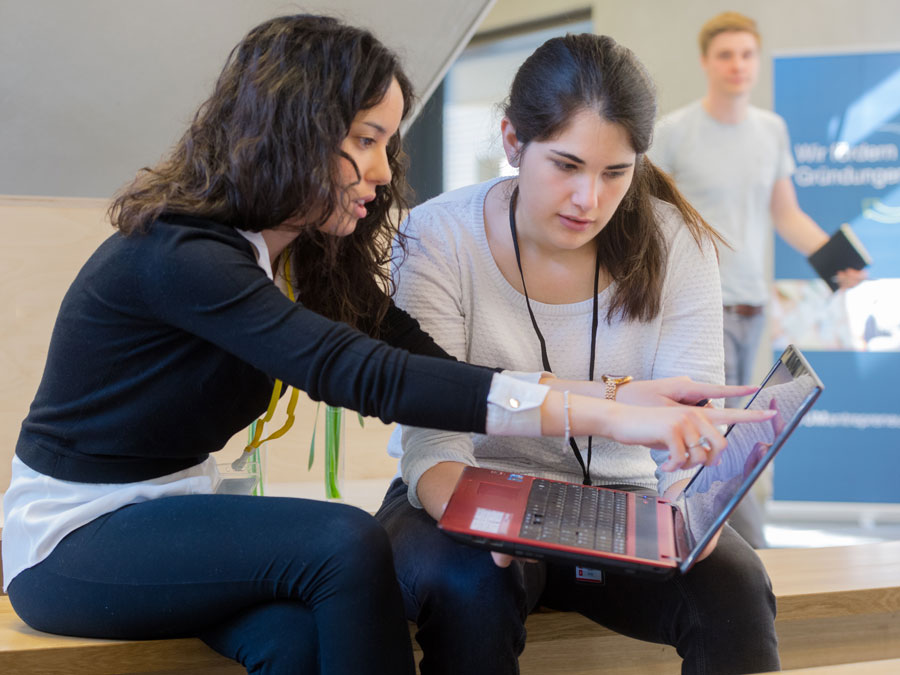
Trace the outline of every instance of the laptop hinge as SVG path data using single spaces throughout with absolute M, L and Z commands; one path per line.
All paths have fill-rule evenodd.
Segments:
M 676 505 L 671 504 L 674 528 L 673 535 L 675 544 L 677 560 L 679 562 L 684 561 L 691 551 L 691 547 L 686 536 L 687 526 L 681 511 Z

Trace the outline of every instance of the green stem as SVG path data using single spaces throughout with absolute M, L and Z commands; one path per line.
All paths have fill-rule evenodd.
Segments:
M 341 434 L 342 408 L 326 406 L 325 468 L 325 483 L 326 497 L 332 499 L 340 499 L 339 469 Z
M 314 419 L 314 423 L 308 458 L 308 472 L 312 467 L 314 462 L 316 433 L 320 410 L 321 402 L 318 402 Z
M 250 473 L 257 475 L 257 482 L 252 493 L 255 496 L 264 496 L 263 471 L 261 456 L 261 448 L 256 448 L 251 455 L 251 464 Z
M 264 488 L 262 478 L 262 466 L 261 462 L 260 449 L 256 448 L 252 453 L 248 461 L 247 470 L 249 475 L 257 475 L 258 481 L 251 494 L 254 496 L 263 496 L 264 492 Z M 252 442 L 255 435 L 256 426 L 258 421 L 254 420 L 249 427 L 248 432 L 248 443 Z

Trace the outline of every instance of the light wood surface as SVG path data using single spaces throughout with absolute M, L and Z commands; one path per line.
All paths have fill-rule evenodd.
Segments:
M 788 672 L 800 675 L 897 675 L 900 671 L 900 659 L 887 659 L 877 661 L 861 662 L 797 669 L 792 669 Z
M 238 664 L 217 654 L 195 638 L 175 640 L 129 641 L 98 640 L 54 635 L 39 632 L 27 627 L 14 613 L 6 595 L 0 598 L 0 673 L 39 673 L 47 675 L 99 675 L 125 672 L 148 673 L 170 670 L 182 673 L 191 673 L 204 668 L 223 675 L 246 672 Z
M 783 668 L 790 669 L 900 657 L 900 541 L 864 545 L 814 549 L 771 549 L 758 552 L 771 577 L 778 604 L 777 629 Z M 616 664 L 613 672 L 620 674 L 663 674 L 678 672 L 680 659 L 672 648 L 623 638 L 577 615 L 557 613 L 540 613 L 529 618 L 526 648 L 521 661 L 522 675 L 537 675 L 550 672 L 577 675 L 606 672 L 602 664 Z M 566 655 L 578 654 L 577 660 Z
M 869 589 L 894 589 L 900 581 L 900 541 L 837 547 L 797 549 L 787 548 L 762 550 L 758 552 L 772 578 L 775 592 L 780 597 L 832 592 L 836 593 Z
M 845 670 L 821 671 L 825 673 L 864 672 L 887 673 L 900 655 L 900 541 L 823 549 L 784 549 L 761 551 L 778 599 L 779 615 L 776 624 L 783 667 L 788 670 L 850 663 Z M 213 653 L 198 640 L 119 642 L 45 635 L 26 627 L 13 613 L 6 596 L 0 597 L 0 672 L 93 673 L 140 672 L 221 673 L 242 672 L 237 666 Z M 527 619 L 528 641 L 520 662 L 522 675 L 585 675 L 599 673 L 662 675 L 679 671 L 680 659 L 672 648 L 625 638 L 574 613 L 538 612 Z M 879 659 L 893 659 L 885 664 L 868 664 Z M 355 494 L 365 494 L 365 482 Z
M 774 591 L 779 599 L 778 611 L 780 618 L 825 618 L 862 613 L 870 614 L 874 611 L 892 612 L 900 610 L 900 541 L 883 543 L 813 549 L 770 549 L 759 552 L 773 582 Z

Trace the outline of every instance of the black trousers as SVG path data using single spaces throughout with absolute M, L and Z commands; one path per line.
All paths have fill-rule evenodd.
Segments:
M 242 663 L 250 673 L 285 674 L 412 675 L 414 668 L 409 632 L 393 570 L 391 551 L 384 531 L 371 516 L 354 507 L 301 499 L 218 495 L 195 495 L 162 498 L 127 506 L 100 517 L 66 536 L 46 560 L 18 574 L 9 585 L 10 602 L 19 616 L 33 628 L 54 633 L 88 637 L 134 639 L 199 636 L 217 651 Z
M 435 521 L 423 510 L 413 508 L 406 498 L 406 486 L 398 478 L 391 487 L 377 516 L 390 536 L 407 616 L 419 625 L 416 638 L 423 650 L 422 675 L 476 673 L 499 675 L 518 673 L 517 659 L 525 647 L 527 614 L 538 606 L 579 613 L 615 631 L 639 639 L 674 646 L 683 659 L 682 672 L 715 675 L 780 670 L 774 621 L 776 608 L 770 582 L 758 555 L 727 525 L 714 552 L 685 575 L 678 575 L 663 582 L 609 574 L 602 585 L 576 580 L 573 566 L 516 562 L 506 569 L 494 565 L 489 553 L 454 541 L 435 528 Z

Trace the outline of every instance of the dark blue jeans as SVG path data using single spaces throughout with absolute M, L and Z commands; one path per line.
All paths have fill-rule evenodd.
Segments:
M 134 639 L 198 636 L 219 652 L 242 663 L 250 673 L 413 674 L 414 668 L 409 634 L 394 573 L 390 546 L 383 530 L 369 514 L 347 505 L 297 499 L 216 495 L 197 495 L 159 499 L 120 508 L 70 533 L 44 561 L 14 577 L 8 592 L 15 611 L 28 625 L 46 632 L 87 637 Z
M 674 645 L 683 660 L 682 672 L 718 675 L 772 671 L 780 668 L 774 624 L 775 600 L 767 574 L 755 552 L 727 526 L 714 553 L 686 574 L 662 582 L 608 574 L 603 585 L 576 581 L 573 566 L 515 562 L 506 569 L 495 566 L 488 552 L 455 542 L 438 530 L 429 514 L 408 504 L 405 485 L 398 479 L 392 484 L 377 515 L 390 537 L 407 616 L 419 626 L 416 638 L 424 651 L 420 667 L 422 675 L 471 673 L 518 674 L 518 658 L 525 646 L 527 614 L 538 605 L 564 611 L 575 611 L 619 633 L 651 642 Z

